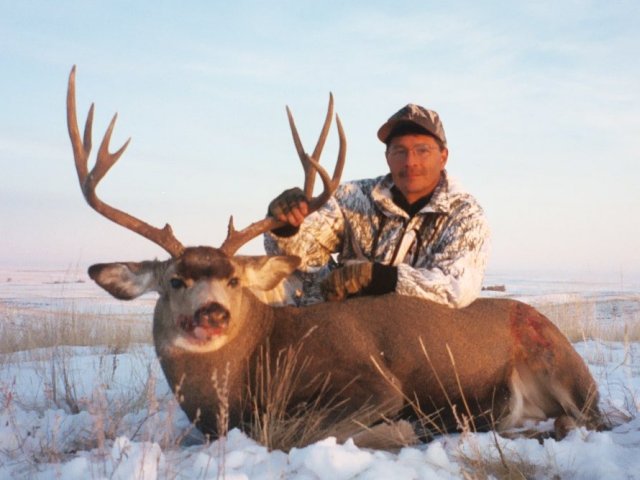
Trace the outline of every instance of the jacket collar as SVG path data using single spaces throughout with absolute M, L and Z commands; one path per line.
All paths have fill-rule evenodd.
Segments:
M 408 213 L 394 203 L 391 189 L 394 185 L 390 173 L 379 179 L 372 191 L 372 198 L 374 202 L 381 210 L 385 214 L 391 216 L 400 216 L 405 218 L 409 218 Z M 432 213 L 440 213 L 445 214 L 450 211 L 449 186 L 449 179 L 446 170 L 442 172 L 440 180 L 429 201 L 417 214 Z

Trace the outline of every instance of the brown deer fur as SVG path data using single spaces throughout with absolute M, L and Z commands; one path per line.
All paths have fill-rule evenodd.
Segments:
M 257 390 L 252 370 L 265 350 L 274 366 L 278 353 L 297 347 L 307 363 L 302 374 L 306 380 L 291 399 L 291 409 L 312 401 L 324 379 L 329 378 L 324 394 L 339 405 L 334 420 L 368 409 L 357 421 L 372 424 L 381 418 L 410 419 L 432 414 L 436 429 L 455 430 L 458 419 L 472 415 L 475 428 L 493 427 L 503 430 L 522 425 L 524 421 L 569 416 L 579 425 L 598 427 L 601 423 L 596 385 L 585 364 L 562 333 L 551 322 L 531 306 L 509 299 L 480 299 L 464 309 L 453 309 L 421 299 L 393 294 L 355 298 L 339 303 L 324 303 L 306 307 L 272 307 L 260 302 L 250 289 L 270 290 L 298 265 L 297 257 L 231 257 L 212 247 L 187 248 L 178 259 L 159 262 L 101 264 L 90 267 L 90 277 L 118 298 L 133 298 L 151 289 L 160 292 L 154 315 L 154 342 L 167 381 L 177 394 L 182 408 L 203 432 L 216 435 L 219 394 L 211 378 L 228 379 L 230 427 L 240 427 L 253 413 L 247 402 L 247 392 Z M 183 283 L 171 287 L 171 278 Z

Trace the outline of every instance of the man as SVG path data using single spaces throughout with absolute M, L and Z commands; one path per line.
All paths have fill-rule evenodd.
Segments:
M 447 140 L 438 113 L 410 103 L 393 115 L 378 131 L 378 137 L 386 146 L 385 154 L 390 173 L 381 177 L 351 182 L 340 185 L 331 199 L 320 209 L 307 217 L 307 202 L 302 191 L 297 188 L 285 191 L 269 204 L 269 214 L 290 224 L 264 236 L 267 253 L 299 255 L 302 259 L 300 270 L 302 285 L 296 304 L 307 304 L 327 300 L 340 300 L 349 296 L 381 294 L 392 292 L 421 297 L 456 308 L 464 307 L 477 298 L 480 292 L 489 249 L 489 229 L 484 213 L 474 198 L 463 190 L 445 171 L 448 158 Z M 338 253 L 338 264 L 331 256 Z

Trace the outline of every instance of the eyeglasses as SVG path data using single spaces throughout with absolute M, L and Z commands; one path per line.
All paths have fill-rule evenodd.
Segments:
M 386 153 L 390 160 L 403 160 L 407 158 L 410 151 L 419 159 L 424 159 L 428 158 L 430 154 L 434 152 L 437 148 L 424 144 L 419 144 L 409 148 L 398 146 L 393 146 L 388 149 Z

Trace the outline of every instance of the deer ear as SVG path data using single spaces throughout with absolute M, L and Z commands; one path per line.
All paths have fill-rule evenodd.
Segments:
M 160 271 L 157 267 L 160 262 L 149 261 L 136 263 L 131 262 L 100 264 L 93 265 L 89 268 L 88 273 L 91 279 L 113 296 L 118 299 L 127 300 L 133 299 L 149 291 L 159 291 L 159 286 L 156 272 Z
M 232 259 L 242 268 L 242 275 L 245 286 L 256 289 L 266 291 L 273 289 L 285 278 L 293 272 L 297 268 L 301 261 L 300 257 L 294 256 L 236 256 Z

